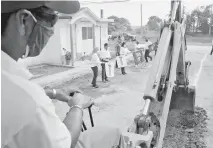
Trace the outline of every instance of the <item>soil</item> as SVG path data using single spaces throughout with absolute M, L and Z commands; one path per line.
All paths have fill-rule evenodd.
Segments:
M 163 148 L 205 148 L 207 147 L 205 142 L 204 141 L 204 137 L 207 131 L 207 119 L 208 121 L 207 113 L 203 108 L 197 107 L 196 106 L 194 114 L 190 111 L 184 110 L 186 111 L 179 112 L 181 111 L 174 110 L 170 111 L 167 121 L 167 125 L 165 134 L 164 139 Z
M 49 65 L 45 65 L 40 67 L 30 68 L 29 71 L 34 75 L 40 75 L 45 76 L 57 73 L 66 71 L 72 69 L 68 67 L 56 66 Z

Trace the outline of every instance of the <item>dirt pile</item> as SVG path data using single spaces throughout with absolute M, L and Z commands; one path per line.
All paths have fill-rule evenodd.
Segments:
M 190 111 L 185 110 L 181 112 L 176 110 L 174 110 L 170 111 L 169 115 L 168 115 L 166 132 L 165 132 L 163 148 L 206 148 L 206 146 L 204 140 L 204 136 L 207 130 L 207 122 L 206 122 L 208 119 L 207 114 L 205 110 L 199 107 L 196 107 L 195 110 L 194 114 Z

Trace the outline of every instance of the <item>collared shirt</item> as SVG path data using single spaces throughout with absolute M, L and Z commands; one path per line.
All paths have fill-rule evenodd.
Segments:
M 1 122 L 2 135 L 1 137 L 2 147 L 13 148 L 70 148 L 71 144 L 71 135 L 66 127 L 56 114 L 54 106 L 51 100 L 45 93 L 44 89 L 38 85 L 33 83 L 28 80 L 29 76 L 25 71 L 26 70 L 5 53 L 1 51 L 2 65 L 2 70 L 1 74 L 2 78 L 2 94 L 1 98 L 2 108 L 2 124 Z
M 100 51 L 98 52 L 100 53 L 98 53 L 101 59 L 111 58 L 111 56 L 108 48 L 107 50 L 105 49 Z

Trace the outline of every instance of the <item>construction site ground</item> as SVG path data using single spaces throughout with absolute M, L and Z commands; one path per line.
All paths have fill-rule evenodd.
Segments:
M 65 89 L 69 87 L 78 87 L 82 90 L 85 95 L 88 95 L 94 98 L 97 104 L 92 109 L 94 121 L 95 126 L 101 125 L 110 126 L 115 126 L 119 127 L 122 131 L 126 131 L 128 126 L 132 123 L 133 119 L 138 112 L 142 109 L 144 104 L 143 95 L 148 78 L 149 74 L 150 68 L 136 69 L 133 64 L 126 68 L 127 75 L 121 75 L 120 69 L 115 69 L 115 77 L 109 79 L 111 83 L 102 83 L 100 74 L 98 78 L 98 82 L 99 88 L 97 89 L 92 88 L 91 85 L 92 74 L 90 73 L 78 78 L 67 82 L 55 87 Z M 208 120 L 208 129 L 207 136 L 205 136 L 205 140 L 208 148 L 211 148 L 213 144 L 213 56 L 209 56 L 211 46 L 194 46 L 190 45 L 187 50 L 186 59 L 191 61 L 192 63 L 189 74 L 190 84 L 195 85 L 197 89 L 196 98 L 196 105 L 205 109 L 210 120 Z M 59 102 L 54 102 L 56 106 L 56 112 L 62 120 L 69 108 L 65 103 Z M 86 124 L 90 129 L 90 124 L 87 111 L 85 111 L 85 120 Z

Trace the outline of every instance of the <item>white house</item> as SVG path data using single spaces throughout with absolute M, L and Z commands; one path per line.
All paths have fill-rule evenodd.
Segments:
M 55 30 L 54 34 L 50 39 L 48 43 L 39 56 L 32 58 L 27 58 L 21 61 L 25 66 L 29 66 L 41 64 L 53 64 L 62 65 L 62 49 L 64 48 L 72 52 L 72 66 L 75 61 L 85 54 L 90 54 L 95 46 L 96 47 L 103 48 L 104 43 L 108 42 L 108 23 L 114 20 L 108 19 L 100 18 L 93 13 L 89 8 L 81 8 L 76 14 L 70 15 L 60 14 L 60 18 L 55 26 Z

